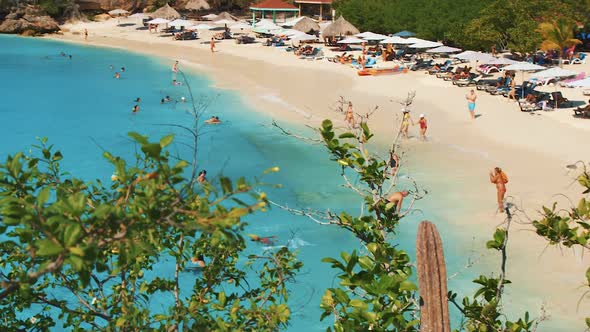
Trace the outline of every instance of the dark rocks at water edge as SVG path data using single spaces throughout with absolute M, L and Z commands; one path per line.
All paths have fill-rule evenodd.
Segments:
M 60 30 L 58 23 L 43 10 L 40 7 L 31 5 L 25 5 L 14 9 L 8 14 L 0 25 L 0 33 L 12 34 L 37 35 L 47 33 L 53 33 Z

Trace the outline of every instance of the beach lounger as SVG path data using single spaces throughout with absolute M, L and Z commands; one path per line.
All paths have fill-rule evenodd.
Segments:
M 456 80 L 452 82 L 453 84 L 459 87 L 467 87 L 472 85 L 476 85 L 478 80 L 481 78 L 481 77 L 482 76 L 471 73 L 469 78 Z
M 585 72 L 581 72 L 573 78 L 568 79 L 560 81 L 559 84 L 560 86 L 565 87 L 569 85 L 571 83 L 580 80 L 584 79 L 586 77 L 586 73 Z
M 562 95 L 561 91 L 554 91 L 556 92 L 551 92 L 551 102 L 550 100 L 551 105 L 555 105 L 556 108 L 569 107 L 570 107 L 572 103 L 566 98 Z
M 573 110 L 574 114 L 574 117 L 582 118 L 586 118 L 590 119 L 590 104 L 583 107 L 579 107 Z
M 584 53 L 580 53 L 579 56 L 579 58 L 576 58 L 572 59 L 571 63 L 574 64 L 584 64 L 586 59 L 586 54 Z
M 542 110 L 542 106 L 536 103 L 530 103 L 523 101 L 519 101 L 518 104 L 521 111 L 522 112 L 531 112 L 535 111 Z

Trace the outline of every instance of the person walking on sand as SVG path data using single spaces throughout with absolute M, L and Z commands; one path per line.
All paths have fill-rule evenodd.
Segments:
M 210 44 L 210 48 L 212 53 L 216 52 L 215 51 L 215 41 L 214 37 L 211 37 Z
M 86 42 L 88 39 L 88 30 L 86 29 L 84 29 L 84 36 Z
M 403 137 L 407 139 L 409 138 L 409 134 L 408 133 L 410 124 L 413 124 L 413 122 L 410 116 L 410 112 L 408 110 L 404 110 L 403 113 L 402 121 L 400 130 L 402 134 Z
M 491 183 L 496 185 L 497 193 L 497 199 L 499 211 L 502 213 L 504 212 L 504 207 L 503 203 L 506 192 L 506 183 L 508 183 L 508 176 L 504 173 L 500 167 L 495 167 L 489 174 L 489 178 Z
M 468 102 L 468 109 L 472 120 L 476 119 L 475 118 L 475 108 L 476 104 L 477 96 L 474 89 L 471 89 L 469 93 L 466 96 L 466 98 Z
M 400 213 L 402 207 L 403 199 L 409 195 L 409 191 L 400 191 L 394 193 L 388 197 L 388 202 L 396 204 L 396 213 Z
M 354 128 L 356 126 L 355 121 L 354 115 L 352 102 L 349 102 L 347 112 L 346 110 L 345 120 L 348 124 L 350 128 Z
M 425 141 L 426 140 L 427 122 L 427 121 L 424 114 L 420 114 L 420 118 L 418 122 L 418 123 L 420 127 L 420 133 L 421 139 Z

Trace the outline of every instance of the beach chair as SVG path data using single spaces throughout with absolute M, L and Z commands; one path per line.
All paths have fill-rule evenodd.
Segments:
M 579 56 L 579 58 L 576 58 L 572 59 L 571 63 L 574 64 L 583 64 L 585 63 L 586 55 L 585 53 L 580 53 Z
M 521 112 L 531 112 L 541 110 L 542 108 L 543 107 L 536 103 L 530 103 L 523 101 L 519 101 L 518 104 Z
M 571 106 L 571 101 L 570 101 L 566 98 L 563 96 L 561 91 L 554 91 L 556 92 L 551 92 L 551 105 L 555 105 L 556 108 L 569 107 Z
M 481 76 L 474 73 L 470 73 L 468 78 L 459 79 L 452 82 L 452 84 L 457 86 L 460 87 L 466 87 L 477 84 L 477 80 L 482 77 Z

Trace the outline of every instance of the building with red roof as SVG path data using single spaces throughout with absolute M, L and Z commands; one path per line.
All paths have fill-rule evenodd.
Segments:
M 250 6 L 252 13 L 253 23 L 256 19 L 256 13 L 260 12 L 262 18 L 265 18 L 266 13 L 272 13 L 273 22 L 276 23 L 277 12 L 286 14 L 289 13 L 294 13 L 294 17 L 298 15 L 300 9 L 292 5 L 281 0 L 263 0 L 259 2 Z

